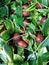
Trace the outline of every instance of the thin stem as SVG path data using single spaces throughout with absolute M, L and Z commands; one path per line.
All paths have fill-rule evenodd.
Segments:
M 19 38 L 17 37 L 22 36 L 25 34 L 13 37 L 7 41 L 7 43 L 15 38 Z
M 49 8 L 48 7 L 42 4 L 45 8 Z M 36 3 L 40 4 L 37 0 Z

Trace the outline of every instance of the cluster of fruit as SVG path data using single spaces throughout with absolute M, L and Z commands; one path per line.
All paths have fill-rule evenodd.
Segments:
M 30 13 L 28 11 L 24 11 L 28 8 L 28 4 L 26 3 L 27 4 L 22 4 L 22 12 L 24 19 L 24 24 L 25 24 L 24 28 L 21 28 L 22 32 L 21 34 L 25 34 L 25 29 L 28 25 L 30 22 L 30 20 L 26 18 L 28 17 Z M 22 38 L 21 37 L 19 33 L 14 33 L 13 37 L 13 41 L 17 41 L 18 45 L 24 48 L 27 47 L 27 46 L 29 42 L 29 40 L 26 40 Z M 35 41 L 40 43 L 41 42 L 45 39 L 44 38 L 42 34 L 41 33 L 37 33 L 36 36 Z M 39 2 L 38 4 L 37 2 L 36 7 L 37 9 L 41 9 L 45 7 L 41 4 Z M 40 21 L 40 23 L 43 23 L 46 19 L 46 17 L 42 17 Z M 28 2 L 31 2 L 31 0 L 28 0 Z

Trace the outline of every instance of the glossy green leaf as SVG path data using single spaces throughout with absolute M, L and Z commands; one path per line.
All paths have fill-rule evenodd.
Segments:
M 28 49 L 32 50 L 33 40 L 34 39 L 30 39 L 28 46 Z
M 18 62 L 16 61 L 22 62 L 23 60 L 23 59 L 20 55 L 16 54 L 14 54 L 14 62 Z
M 6 56 L 9 62 L 10 60 L 10 62 L 13 61 L 13 49 L 11 48 L 12 47 L 6 44 L 4 47 L 4 50 L 6 54 Z
M 7 6 L 3 6 L 5 7 L 0 7 L 0 18 L 2 18 L 8 16 L 9 11 Z
M 15 15 L 12 15 L 11 18 L 12 20 L 13 18 L 13 22 L 15 26 L 15 32 L 19 32 L 20 34 L 21 31 L 20 26 L 23 27 L 24 25 L 23 21 L 23 17 L 19 17 Z
M 39 2 L 46 6 L 48 6 L 48 0 L 38 0 Z
M 38 65 L 43 65 L 43 61 L 42 61 L 41 57 L 38 57 Z
M 45 61 L 49 60 L 49 52 L 45 52 L 47 53 L 42 54 L 41 59 L 43 62 L 47 62 Z
M 29 63 L 29 65 L 38 65 L 37 61 L 35 60 L 31 60 Z
M 7 59 L 6 54 L 3 48 L 2 50 L 1 48 L 0 53 L 0 57 L 4 63 L 7 63 Z
M 22 0 L 16 0 L 16 2 L 18 2 L 21 6 L 22 4 Z
M 34 24 L 30 23 L 29 26 L 29 28 L 33 30 L 34 32 L 36 28 Z
M 24 53 L 24 49 L 21 47 L 17 47 L 17 54 L 21 55 L 21 57 Z
M 12 62 L 8 62 L 8 65 L 14 65 L 14 63 Z
M 4 25 L 0 25 L 0 33 L 2 29 L 3 29 Z
M 25 61 L 23 65 L 28 65 L 30 64 L 26 61 L 26 63 Z
M 42 47 L 49 46 L 49 36 L 39 45 L 38 50 L 42 48 Z
M 39 51 L 38 53 L 39 55 L 40 56 L 45 53 L 47 52 L 47 48 L 46 47 L 42 47 Z
M 48 1 L 46 0 L 42 0 L 42 4 L 46 6 L 48 6 Z
M 27 3 L 27 0 L 22 0 L 23 3 Z
M 24 26 L 23 21 L 23 17 L 18 17 L 20 16 L 13 15 L 13 20 L 15 24 L 19 26 L 20 24 L 20 26 Z
M 9 4 L 11 0 L 1 0 L 0 3 L 0 7 L 5 5 Z
M 0 24 L 4 23 L 3 22 L 3 19 L 0 18 Z
M 5 43 L 5 39 L 4 41 L 0 36 L 0 49 L 2 49 L 6 42 Z
M 8 40 L 10 37 L 10 35 L 6 29 L 5 32 L 4 30 L 1 34 L 1 36 L 4 40 Z
M 12 10 L 16 10 L 16 2 L 12 2 L 10 7 L 11 7 Z
M 4 21 L 4 24 L 7 30 L 9 30 L 9 34 L 10 32 L 12 34 L 14 31 L 14 26 L 13 22 L 9 19 L 8 19 Z
M 49 34 L 49 18 L 47 18 L 47 19 L 42 26 L 42 31 L 44 35 L 45 36 Z
M 10 0 L 4 0 L 5 3 L 8 4 L 12 1 Z
M 20 6 L 19 5 L 16 9 L 16 13 L 17 15 L 22 17 L 22 7 Z
M 39 12 L 45 16 L 46 16 L 47 13 L 49 13 L 49 9 L 38 9 L 38 13 Z

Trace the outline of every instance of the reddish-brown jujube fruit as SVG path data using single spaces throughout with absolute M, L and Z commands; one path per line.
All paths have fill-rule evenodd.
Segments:
M 23 11 L 22 13 L 24 17 L 25 17 L 29 16 L 29 12 L 27 12 Z
M 13 41 L 19 41 L 20 40 L 20 36 L 19 33 L 14 33 L 13 37 Z
M 29 40 L 25 39 L 22 40 L 25 42 L 27 43 L 25 44 L 29 44 Z
M 40 19 L 40 23 L 41 23 L 45 22 L 46 18 L 47 17 L 42 17 L 41 21 Z
M 42 42 L 43 40 L 44 39 L 42 34 L 38 33 L 36 39 L 37 42 Z
M 21 41 L 18 41 L 18 46 L 20 46 L 24 48 L 28 46 L 27 45 L 23 40 L 19 40 Z

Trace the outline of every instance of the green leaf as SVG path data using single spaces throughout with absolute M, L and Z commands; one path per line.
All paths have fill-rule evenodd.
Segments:
M 0 53 L 0 57 L 4 63 L 7 63 L 7 59 L 6 54 L 3 48 L 2 50 L 1 48 Z
M 43 62 L 47 62 L 45 61 L 49 60 L 49 52 L 45 52 L 47 53 L 42 54 L 41 58 Z
M 4 25 L 0 25 L 0 31 L 3 29 Z
M 45 47 L 43 47 L 39 50 L 38 55 L 40 56 L 45 53 L 47 52 L 47 48 Z
M 20 26 L 23 27 L 24 25 L 23 21 L 23 17 L 19 17 L 15 15 L 12 15 L 11 18 L 12 20 L 13 18 L 13 22 L 15 26 L 15 32 L 19 32 L 20 34 L 21 31 Z
M 24 53 L 24 49 L 21 47 L 17 47 L 17 54 L 21 55 L 21 57 Z
M 8 65 L 14 65 L 14 63 L 12 62 L 8 62 Z
M 39 2 L 46 6 L 48 6 L 48 1 L 46 0 L 38 0 Z
M 6 30 L 1 33 L 1 37 L 5 40 L 8 40 L 10 37 L 10 35 L 8 31 Z
M 19 26 L 19 25 L 23 27 L 24 26 L 23 21 L 23 17 L 19 17 L 15 15 L 13 15 L 13 20 L 15 24 Z
M 10 48 L 12 47 L 6 44 L 4 47 L 4 50 L 6 54 L 6 56 L 9 62 L 10 60 L 10 62 L 13 61 L 13 55 L 14 53 L 12 48 Z
M 18 2 L 21 6 L 22 4 L 22 0 L 16 0 L 16 2 Z
M 30 39 L 28 47 L 28 49 L 33 50 L 32 47 L 33 43 L 33 39 Z
M 37 61 L 35 60 L 30 60 L 29 65 L 38 65 Z
M 42 48 L 42 47 L 49 46 L 49 36 L 39 45 L 38 50 Z
M 43 65 L 43 61 L 42 61 L 41 57 L 38 57 L 38 65 Z
M 19 5 L 16 9 L 16 13 L 17 15 L 22 17 L 22 7 L 20 6 Z
M 10 0 L 4 0 L 5 3 L 8 4 L 12 1 Z
M 14 26 L 13 22 L 9 19 L 8 19 L 4 21 L 4 24 L 6 28 L 9 32 L 10 33 L 12 34 L 14 31 Z
M 46 36 L 49 34 L 49 18 L 47 18 L 47 19 L 42 26 L 42 31 L 45 37 Z
M 22 62 L 23 64 L 23 57 L 17 54 L 14 54 L 14 61 L 15 65 L 18 64 L 16 65 L 21 65 Z
M 11 8 L 12 10 L 16 10 L 16 2 L 12 2 L 11 4 Z
M 20 65 L 18 63 L 8 62 L 8 65 Z
M 23 65 L 28 65 L 30 64 L 26 61 L 26 63 L 25 61 Z
M 6 64 L 2 64 L 4 63 L 0 64 L 1 65 L 8 65 Z
M 5 39 L 4 41 L 0 36 L 0 49 L 2 49 L 6 42 L 5 43 Z
M 0 3 L 0 7 L 4 5 L 5 5 L 9 4 L 11 0 L 2 0 Z
M 3 6 L 5 7 L 0 7 L 0 18 L 2 18 L 8 16 L 9 11 L 7 6 Z
M 48 6 L 48 1 L 46 0 L 42 0 L 42 4 L 46 6 Z
M 29 25 L 29 29 L 30 27 L 34 32 L 36 28 L 34 24 L 30 23 Z
M 22 3 L 27 3 L 27 0 L 22 0 Z
M 22 62 L 23 60 L 23 59 L 20 55 L 16 54 L 14 54 L 14 62 Z
M 38 13 L 39 12 L 45 16 L 46 16 L 47 13 L 49 13 L 49 9 L 38 9 Z
M 4 23 L 3 22 L 3 19 L 0 18 L 0 24 Z

